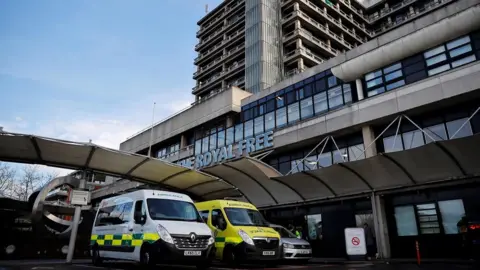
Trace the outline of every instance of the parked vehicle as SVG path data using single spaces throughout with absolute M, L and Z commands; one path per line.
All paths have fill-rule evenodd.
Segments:
M 141 190 L 106 199 L 101 202 L 93 225 L 91 237 L 91 250 L 92 260 L 95 265 L 101 264 L 103 259 L 113 259 L 137 261 L 144 265 L 154 265 L 158 263 L 187 264 L 193 264 L 200 268 L 208 268 L 213 257 L 214 238 L 210 229 L 203 221 L 189 196 L 183 194 L 156 190 Z
M 275 265 L 279 262 L 280 256 L 279 241 L 280 243 L 280 235 L 273 229 L 268 226 L 268 224 L 255 206 L 249 203 L 229 200 L 215 200 L 196 203 L 197 208 L 208 225 L 214 232 L 215 238 L 216 254 L 216 258 L 224 261 L 230 264 L 234 264 L 246 262 L 266 262 L 270 265 Z
M 282 226 L 273 224 L 270 224 L 270 227 L 274 228 L 280 235 L 280 241 L 282 248 L 282 258 L 286 260 L 300 260 L 306 262 L 312 258 L 312 250 L 309 242 L 296 236 L 296 235 Z

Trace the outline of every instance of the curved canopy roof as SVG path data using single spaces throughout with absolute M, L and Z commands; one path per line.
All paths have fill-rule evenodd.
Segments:
M 471 177 L 480 176 L 480 168 L 478 161 L 478 153 L 480 153 L 480 134 L 453 140 L 433 142 L 423 146 L 408 150 L 390 153 L 384 153 L 362 160 L 337 164 L 327 167 L 293 174 L 276 178 L 277 181 L 287 184 L 293 190 L 302 195 L 304 202 L 354 195 L 376 191 L 382 191 L 417 185 L 421 185 Z

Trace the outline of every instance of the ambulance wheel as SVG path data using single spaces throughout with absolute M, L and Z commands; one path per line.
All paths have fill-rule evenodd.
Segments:
M 102 264 L 102 257 L 101 259 L 100 254 L 97 246 L 95 246 L 92 251 L 92 263 L 93 265 L 98 266 Z
M 224 249 L 223 254 L 223 259 L 226 264 L 230 265 L 234 265 L 237 263 L 237 259 L 233 248 L 230 246 L 228 246 Z
M 144 245 L 141 250 L 140 253 L 140 264 L 145 267 L 147 267 L 147 268 L 155 265 L 154 260 L 152 256 L 150 251 L 150 247 L 148 245 Z

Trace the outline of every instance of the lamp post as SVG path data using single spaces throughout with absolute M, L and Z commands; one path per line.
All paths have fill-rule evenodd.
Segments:
M 154 119 L 155 111 L 156 102 L 154 102 L 153 107 L 152 116 L 152 120 L 150 133 L 150 137 L 148 153 L 148 157 L 151 157 L 151 151 L 153 136 Z

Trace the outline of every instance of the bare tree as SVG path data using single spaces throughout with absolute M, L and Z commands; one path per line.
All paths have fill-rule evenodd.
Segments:
M 8 165 L 8 164 L 0 162 L 0 195 L 3 196 L 11 196 L 10 192 L 15 178 L 16 172 L 16 170 Z
M 23 174 L 20 178 L 16 180 L 14 185 L 13 192 L 16 198 L 20 200 L 27 201 L 29 196 L 36 190 L 40 188 L 56 177 L 57 173 L 52 173 L 42 174 L 39 170 L 39 165 L 25 165 L 23 168 Z

